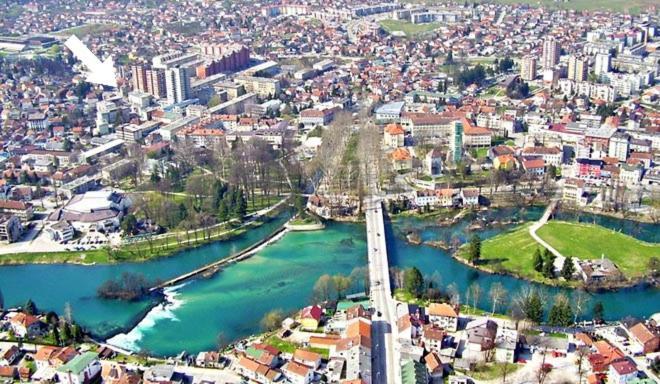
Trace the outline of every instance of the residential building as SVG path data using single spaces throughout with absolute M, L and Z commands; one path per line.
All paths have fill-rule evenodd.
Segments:
M 236 82 L 243 85 L 245 89 L 248 93 L 254 93 L 261 97 L 272 98 L 278 96 L 281 90 L 281 85 L 278 79 L 250 76 L 241 76 L 236 78 Z
M 608 155 L 610 157 L 616 158 L 620 161 L 624 162 L 627 160 L 630 150 L 630 143 L 631 137 L 626 133 L 621 131 L 617 131 L 609 138 Z
M 301 310 L 300 317 L 301 329 L 310 330 L 316 330 L 320 323 L 322 316 L 323 312 L 320 306 L 315 305 L 305 307 Z
M 21 311 L 13 316 L 10 320 L 10 327 L 13 331 L 16 337 L 29 338 L 39 334 L 42 328 L 42 324 L 40 320 L 35 316 L 26 314 Z
M 293 384 L 310 384 L 314 377 L 314 370 L 310 367 L 295 361 L 290 361 L 281 368 L 283 373 L 289 381 Z
M 439 148 L 434 148 L 426 154 L 424 162 L 424 172 L 432 177 L 437 177 L 442 175 L 443 167 L 443 159 L 444 155 Z
M 600 53 L 595 55 L 595 60 L 594 73 L 598 76 L 611 72 L 611 56 L 608 52 L 607 54 Z
M 168 104 L 174 104 L 181 103 L 189 99 L 191 94 L 190 81 L 190 77 L 185 68 L 171 68 L 166 70 L 165 75 L 165 79 L 166 95 Z
M 628 384 L 632 380 L 637 377 L 638 371 L 635 363 L 631 360 L 626 358 L 624 359 L 618 360 L 611 363 L 608 372 L 608 383 L 617 384 Z
M 319 368 L 321 364 L 322 360 L 322 356 L 320 354 L 310 351 L 298 349 L 293 353 L 293 361 L 295 361 L 306 366 L 310 367 L 315 370 Z
M 647 354 L 660 350 L 660 329 L 658 329 L 657 325 L 643 322 L 640 322 L 630 328 L 629 331 L 634 341 L 638 343 L 641 347 L 642 353 Z
M 395 123 L 391 123 L 384 127 L 384 144 L 391 148 L 396 148 L 404 146 L 404 138 L 405 132 L 403 128 L 400 124 Z
M 73 226 L 70 222 L 65 220 L 62 220 L 50 225 L 46 230 L 50 235 L 52 240 L 54 241 L 63 243 L 72 240 L 75 234 L 75 230 Z
M 436 326 L 447 330 L 451 332 L 456 332 L 458 327 L 459 312 L 458 309 L 447 303 L 431 303 L 429 306 L 427 311 L 430 323 Z
M 453 121 L 453 130 L 452 134 L 450 138 L 450 146 L 452 153 L 451 159 L 454 163 L 458 163 L 462 160 L 463 156 L 463 123 L 458 121 Z
M 530 55 L 526 55 L 528 56 L 523 57 L 521 63 L 521 79 L 527 81 L 531 81 L 536 79 L 537 75 L 537 57 Z
M 31 220 L 33 216 L 33 207 L 31 203 L 21 201 L 9 200 L 0 200 L 0 214 L 4 214 L 15 215 L 23 222 Z
M 392 162 L 393 168 L 396 171 L 401 171 L 408 170 L 412 169 L 412 156 L 406 148 L 401 147 L 396 149 L 390 153 L 390 158 Z
M 635 186 L 639 184 L 642 178 L 643 172 L 643 168 L 642 164 L 637 163 L 635 164 L 622 164 L 619 171 L 619 180 L 627 186 L 631 187 Z
M 543 43 L 543 47 L 542 58 L 541 64 L 544 69 L 550 69 L 559 63 L 560 53 L 560 47 L 558 42 L 553 38 L 546 38 Z
M 17 216 L 13 215 L 0 215 L 0 242 L 9 243 L 15 242 L 19 240 L 23 232 L 23 227 L 20 220 Z
M 57 376 L 60 383 L 67 384 L 85 384 L 93 381 L 101 372 L 101 366 L 97 354 L 93 352 L 86 352 L 77 356 L 67 363 L 57 368 Z
M 568 62 L 568 79 L 578 82 L 582 82 L 587 80 L 589 67 L 588 58 L 574 55 L 570 55 Z

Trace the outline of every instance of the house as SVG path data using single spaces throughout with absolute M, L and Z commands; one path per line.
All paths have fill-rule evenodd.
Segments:
M 282 372 L 288 379 L 292 384 L 309 384 L 313 380 L 314 376 L 314 370 L 308 366 L 302 364 L 295 361 L 290 361 L 282 367 Z
M 19 240 L 23 232 L 23 227 L 18 217 L 14 215 L 0 215 L 0 242 L 7 243 L 11 243 L 15 242 Z
M 608 371 L 610 365 L 614 362 L 625 358 L 624 353 L 604 340 L 594 342 L 593 347 L 596 351 L 596 352 L 589 354 L 587 358 L 593 372 L 596 373 L 603 373 Z
M 660 337 L 658 327 L 651 324 L 640 322 L 635 325 L 629 329 L 629 333 L 632 337 L 634 341 L 641 345 L 643 354 L 654 353 L 660 349 Z
M 420 362 L 416 361 L 409 360 L 401 366 L 401 379 L 402 384 L 427 384 L 429 381 L 429 377 L 426 366 Z
M 201 352 L 197 354 L 195 361 L 195 365 L 201 367 L 214 368 L 218 366 L 220 361 L 221 356 L 219 352 L 215 351 L 211 351 L 207 352 Z
M 489 319 L 481 319 L 470 322 L 466 327 L 466 338 L 465 349 L 463 353 L 463 358 L 472 361 L 488 361 L 493 357 L 498 327 L 497 323 Z
M 568 178 L 564 180 L 564 185 L 562 191 L 562 200 L 569 203 L 574 204 L 578 206 L 586 206 L 589 200 L 588 195 L 585 188 L 586 184 L 585 180 L 573 178 Z
M 51 359 L 50 362 L 52 366 L 57 367 L 61 366 L 67 363 L 76 357 L 78 353 L 73 347 L 69 346 L 57 350 Z
M 575 160 L 575 175 L 580 178 L 587 179 L 600 179 L 602 176 L 602 172 L 603 161 L 599 159 L 579 158 Z
M 445 334 L 445 330 L 432 324 L 428 324 L 423 327 L 422 335 L 421 339 L 424 344 L 425 349 L 429 351 L 439 353 L 442 348 L 442 345 Z
M 104 384 L 139 384 L 142 380 L 142 375 L 137 371 L 128 369 L 126 365 L 108 361 L 103 361 L 101 375 Z
M 14 333 L 16 337 L 28 338 L 33 337 L 41 333 L 42 327 L 42 323 L 37 317 L 20 312 L 18 313 L 10 319 L 10 326 Z
M 475 126 L 471 124 L 466 124 L 466 120 L 464 118 L 463 144 L 467 147 L 489 147 L 491 144 L 492 132 L 488 129 L 483 127 Z
M 542 176 L 545 172 L 545 164 L 543 159 L 537 158 L 530 159 L 526 159 L 522 161 L 522 166 L 525 171 L 529 174 L 536 176 Z
M 75 234 L 75 230 L 73 226 L 70 222 L 65 220 L 62 220 L 50 225 L 46 230 L 50 236 L 52 240 L 58 242 L 63 243 L 72 240 Z
M 34 360 L 36 364 L 38 370 L 51 366 L 51 360 L 56 354 L 60 349 L 59 347 L 51 346 L 43 346 L 38 349 L 36 354 L 34 356 Z
M 436 353 L 432 352 L 424 357 L 424 361 L 430 377 L 433 384 L 434 383 L 443 383 L 442 379 L 444 375 L 444 365 L 439 357 Z
M 17 360 L 20 355 L 20 350 L 17 346 L 13 345 L 12 346 L 0 352 L 0 366 L 6 366 L 11 365 Z
M 428 175 L 432 177 L 437 177 L 442 175 L 443 165 L 443 154 L 439 148 L 434 148 L 426 154 L 424 164 L 424 172 Z
M 335 108 L 329 108 L 321 110 L 317 109 L 309 108 L 311 109 L 306 109 L 300 112 L 300 123 L 304 125 L 305 127 L 324 126 L 328 124 L 333 120 L 335 112 Z
M 279 371 L 274 370 L 247 357 L 241 357 L 236 365 L 234 365 L 234 369 L 241 375 L 251 380 L 253 380 L 259 383 L 272 383 L 280 379 L 282 375 Z
M 391 148 L 396 148 L 404 146 L 404 138 L 405 132 L 403 128 L 400 124 L 395 123 L 391 123 L 386 125 L 384 129 L 384 144 Z
M 300 319 L 301 329 L 308 330 L 316 330 L 319 326 L 322 316 L 322 311 L 321 307 L 317 305 L 314 305 L 303 308 L 300 315 Z
M 182 374 L 175 372 L 175 367 L 172 365 L 163 364 L 150 367 L 144 372 L 143 377 L 143 384 L 180 384 L 184 383 L 185 378 Z
M 14 366 L 0 366 L 0 378 L 7 379 L 11 382 L 17 377 L 18 372 L 16 367 Z
M 298 349 L 293 353 L 293 360 L 304 365 L 310 367 L 315 370 L 318 369 L 321 364 L 322 357 L 320 354 L 310 351 Z
M 465 188 L 461 190 L 460 196 L 464 207 L 474 207 L 479 205 L 479 188 Z
M 0 200 L 0 214 L 8 214 L 17 216 L 22 222 L 25 222 L 31 220 L 33 216 L 33 208 L 32 204 L 23 201 L 5 200 Z
M 551 165 L 557 167 L 561 166 L 563 154 L 561 150 L 557 147 L 532 146 L 534 147 L 527 147 L 522 149 L 521 154 L 523 157 L 534 158 L 541 158 L 546 164 Z
M 389 154 L 392 162 L 394 172 L 395 171 L 403 171 L 412 169 L 412 156 L 407 148 L 398 148 Z
M 516 166 L 516 161 L 513 155 L 510 155 L 506 154 L 508 155 L 503 155 L 495 157 L 493 161 L 493 167 L 498 170 L 504 170 L 506 171 L 514 169 Z
M 518 344 L 518 332 L 515 330 L 502 328 L 498 330 L 495 342 L 495 361 L 505 363 L 514 363 L 516 359 Z
M 93 352 L 86 352 L 77 356 L 67 363 L 57 368 L 57 376 L 60 382 L 64 384 L 84 384 L 89 383 L 99 375 L 101 371 L 101 366 L 97 354 Z
M 261 364 L 266 366 L 270 368 L 276 367 L 279 363 L 279 359 L 278 357 L 279 351 L 272 353 L 268 350 L 257 345 L 253 345 L 248 347 L 245 352 L 246 356 L 256 361 Z
M 445 303 L 431 303 L 428 308 L 429 322 L 438 327 L 445 329 L 450 332 L 456 332 L 458 327 L 459 312 L 457 308 Z
M 632 380 L 637 377 L 638 371 L 636 365 L 633 361 L 626 358 L 612 362 L 609 368 L 608 373 L 608 383 L 617 384 L 627 384 Z

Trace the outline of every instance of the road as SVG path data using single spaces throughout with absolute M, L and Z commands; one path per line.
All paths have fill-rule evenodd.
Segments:
M 538 229 L 545 225 L 554 211 L 557 205 L 557 200 L 553 200 L 547 208 L 540 220 L 534 223 L 529 229 L 529 233 L 532 238 L 539 244 L 544 248 L 551 252 L 555 257 L 554 266 L 560 270 L 564 263 L 566 258 L 562 254 L 541 238 L 536 233 Z

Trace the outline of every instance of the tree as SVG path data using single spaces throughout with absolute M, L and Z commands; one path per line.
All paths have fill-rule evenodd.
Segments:
M 351 279 L 349 277 L 339 274 L 334 276 L 333 275 L 333 279 L 335 287 L 337 291 L 337 294 L 339 299 L 343 298 L 345 293 L 350 287 L 352 283 Z
M 264 315 L 260 322 L 261 327 L 266 331 L 272 331 L 278 329 L 281 325 L 281 324 L 285 317 L 283 311 L 279 309 L 275 309 L 270 311 Z
M 544 252 L 544 259 L 542 271 L 543 276 L 549 279 L 553 279 L 555 277 L 554 274 L 554 264 L 555 256 L 550 251 L 546 249 Z
M 538 272 L 542 272 L 543 271 L 543 267 L 544 261 L 543 263 L 543 258 L 539 249 L 537 248 L 534 253 L 533 258 L 534 270 Z
M 468 253 L 467 257 L 469 262 L 473 265 L 477 263 L 481 256 L 481 241 L 480 237 L 475 233 L 471 238 L 468 247 Z
M 326 301 L 330 300 L 335 291 L 334 281 L 329 274 L 324 274 L 318 278 L 316 282 L 313 287 L 314 297 L 317 301 Z
M 573 258 L 569 255 L 564 261 L 564 263 L 561 270 L 561 275 L 564 279 L 569 280 L 571 280 L 575 271 L 574 263 L 573 262 Z
M 543 321 L 544 308 L 543 307 L 543 300 L 538 290 L 533 288 L 525 287 L 514 301 L 514 302 L 519 308 L 525 317 L 527 319 L 537 324 Z
M 489 296 L 491 300 L 492 306 L 492 314 L 496 314 L 495 313 L 499 304 L 503 301 L 507 294 L 507 290 L 504 287 L 500 282 L 495 282 L 490 286 Z
M 68 322 L 63 322 L 60 333 L 62 341 L 67 344 L 72 338 L 73 337 L 71 327 Z
M 580 346 L 582 347 L 578 347 L 575 353 L 576 358 L 576 362 L 575 362 L 578 368 L 578 374 L 579 378 L 578 383 L 582 383 L 582 378 L 584 374 L 584 363 L 585 357 L 587 357 L 591 352 L 589 347 L 585 346 Z
M 125 234 L 130 235 L 134 234 L 136 229 L 137 224 L 137 220 L 134 214 L 130 213 L 123 217 L 121 224 L 121 227 Z
M 594 322 L 599 323 L 601 323 L 604 319 L 605 313 L 605 309 L 603 304 L 600 300 L 594 304 L 592 311 L 592 315 Z
M 34 302 L 30 299 L 29 298 L 23 308 L 23 312 L 29 315 L 36 315 L 37 313 L 37 308 Z
M 150 180 L 153 184 L 157 184 L 161 179 L 160 173 L 158 165 L 154 164 L 154 165 L 151 172 Z
M 472 295 L 473 304 L 473 308 L 477 308 L 479 303 L 480 298 L 482 293 L 482 289 L 480 284 L 476 281 L 474 281 L 469 288 L 471 297 Z
M 569 301 L 566 295 L 560 293 L 555 296 L 554 303 L 549 313 L 548 320 L 548 324 L 552 326 L 556 326 L 565 327 L 570 325 L 573 321 L 573 312 Z
M 405 269 L 404 276 L 404 287 L 405 291 L 415 296 L 415 297 L 419 297 L 424 287 L 424 280 L 422 275 L 419 269 L 415 267 Z
M 71 328 L 72 335 L 73 341 L 74 339 L 77 343 L 78 342 L 82 341 L 84 335 L 83 334 L 82 328 L 77 324 L 73 324 Z

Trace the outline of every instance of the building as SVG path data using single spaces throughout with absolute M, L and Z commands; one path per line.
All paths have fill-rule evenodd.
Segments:
M 246 91 L 250 93 L 254 93 L 260 97 L 271 98 L 276 97 L 281 92 L 281 84 L 279 79 L 251 76 L 241 76 L 236 78 L 236 82 L 243 85 Z
M 324 126 L 330 123 L 334 119 L 335 108 L 331 108 L 321 109 L 309 108 L 311 109 L 306 109 L 300 112 L 300 123 L 304 125 L 305 127 Z
M 462 160 L 463 154 L 463 122 L 453 121 L 453 130 L 452 134 L 450 138 L 450 145 L 452 153 L 451 157 L 454 163 L 458 163 Z
M 85 384 L 93 381 L 100 373 L 102 368 L 96 353 L 92 352 L 86 352 L 77 356 L 67 363 L 57 368 L 57 376 L 60 383 L 67 384 Z
M 443 159 L 444 155 L 439 148 L 434 148 L 426 154 L 424 162 L 424 172 L 432 177 L 437 177 L 442 175 L 443 165 Z
M 61 242 L 63 243 L 72 240 L 75 234 L 75 230 L 71 223 L 65 220 L 62 220 L 49 226 L 46 230 L 50 235 L 52 240 L 57 242 Z
M 23 201 L 7 200 L 0 200 L 0 214 L 8 214 L 17 216 L 23 223 L 32 219 L 34 213 L 32 204 Z
M 594 73 L 598 76 L 609 73 L 611 70 L 611 56 L 608 52 L 607 54 L 602 53 L 598 53 L 595 58 Z
M 401 118 L 402 111 L 405 103 L 401 101 L 402 102 L 395 102 L 383 105 L 379 107 L 375 110 L 376 120 L 380 122 L 388 122 L 395 121 Z
M 550 69 L 559 63 L 560 54 L 560 50 L 559 43 L 553 38 L 548 38 L 544 40 L 543 45 L 542 61 L 541 64 L 544 69 Z
M 404 138 L 405 132 L 403 128 L 400 124 L 394 123 L 389 123 L 384 129 L 384 144 L 391 148 L 396 148 L 404 146 Z
M 630 328 L 628 333 L 632 336 L 633 340 L 639 344 L 643 353 L 646 354 L 652 353 L 660 350 L 660 330 L 655 324 L 640 322 Z
M 9 324 L 11 329 L 16 337 L 30 338 L 41 333 L 42 325 L 41 321 L 35 316 L 26 314 L 22 312 L 16 314 L 10 319 Z
M 146 92 L 157 98 L 161 99 L 167 97 L 166 84 L 165 71 L 160 69 L 147 69 L 146 72 L 147 88 Z
M 23 232 L 23 228 L 20 220 L 17 216 L 13 215 L 0 215 L 0 242 L 9 243 L 15 242 L 19 240 Z
M 416 361 L 409 360 L 401 366 L 401 384 L 427 384 L 429 381 L 429 377 L 426 366 L 420 362 Z
M 542 176 L 545 172 L 545 163 L 543 159 L 537 158 L 533 158 L 531 159 L 527 159 L 522 161 L 522 167 L 526 173 L 536 176 Z
M 59 208 L 55 210 L 48 216 L 47 221 L 55 223 L 61 222 L 62 220 L 70 222 L 75 229 L 82 232 L 93 230 L 105 232 L 118 229 L 125 211 L 131 204 L 130 200 L 117 192 L 100 190 L 102 191 L 90 191 L 83 194 L 75 195 L 63 208 Z
M 521 67 L 521 79 L 527 81 L 531 81 L 536 79 L 537 75 L 537 58 L 534 56 L 528 55 L 522 58 Z
M 608 151 L 608 156 L 615 158 L 624 163 L 627 159 L 630 151 L 630 136 L 626 133 L 621 131 L 617 131 L 611 136 L 609 140 Z
M 175 104 L 180 103 L 189 99 L 191 94 L 190 77 L 185 68 L 171 68 L 166 70 L 165 75 L 165 79 L 166 95 L 168 104 Z
M 458 327 L 459 312 L 457 308 L 445 303 L 431 303 L 428 308 L 428 312 L 429 322 L 435 326 L 445 329 L 451 332 L 456 332 Z
M 393 169 L 396 171 L 403 171 L 412 169 L 412 156 L 406 148 L 401 147 L 396 149 L 390 153 L 390 158 L 392 162 Z
M 625 358 L 612 362 L 610 365 L 608 373 L 608 383 L 617 384 L 627 384 L 632 380 L 637 377 L 638 371 L 635 363 L 631 360 Z
M 299 363 L 295 361 L 290 361 L 281 368 L 283 373 L 289 381 L 293 384 L 310 384 L 314 377 L 314 370 L 306 365 Z
M 574 55 L 570 55 L 568 62 L 568 79 L 578 82 L 582 82 L 587 80 L 588 76 L 589 63 L 588 62 L 588 58 Z
M 320 323 L 323 313 L 322 308 L 316 305 L 306 307 L 301 310 L 300 317 L 301 329 L 310 330 L 316 330 Z

